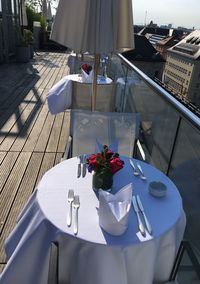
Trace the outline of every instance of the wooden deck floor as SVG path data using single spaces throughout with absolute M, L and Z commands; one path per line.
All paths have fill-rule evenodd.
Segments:
M 0 65 L 0 271 L 2 270 L 6 262 L 4 247 L 5 240 L 15 225 L 17 216 L 20 212 L 39 181 L 45 172 L 59 162 L 63 154 L 68 135 L 69 119 L 68 111 L 54 116 L 49 113 L 46 98 L 49 89 L 64 76 L 68 74 L 67 59 L 67 54 L 63 53 L 50 53 L 46 52 L 37 54 L 32 62 L 27 64 L 16 64 Z

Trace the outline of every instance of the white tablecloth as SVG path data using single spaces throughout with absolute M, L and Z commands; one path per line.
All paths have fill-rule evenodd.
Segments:
M 48 94 L 47 99 L 49 111 L 53 114 L 57 114 L 57 113 L 65 111 L 67 109 L 71 108 L 72 102 L 72 81 L 74 81 L 82 83 L 82 76 L 79 74 L 72 74 L 64 77 L 57 83 L 52 87 Z M 104 76 L 98 76 L 97 81 L 98 84 L 108 84 L 112 83 L 112 79 L 103 77 Z
M 130 212 L 127 231 L 121 236 L 111 236 L 100 228 L 98 224 L 98 196 L 92 191 L 92 175 L 88 172 L 85 178 L 77 178 L 77 158 L 72 158 L 59 164 L 44 175 L 35 192 L 19 218 L 18 223 L 6 242 L 6 250 L 8 262 L 0 279 L 0 284 L 43 284 L 47 283 L 49 255 L 49 249 L 51 241 L 58 241 L 60 248 L 59 258 L 61 283 L 75 284 L 79 283 L 88 284 L 149 284 L 155 281 L 162 281 L 168 279 L 176 253 L 185 229 L 185 216 L 182 206 L 182 201 L 178 191 L 172 181 L 159 171 L 150 165 L 140 162 L 148 181 L 144 181 L 139 177 L 135 177 L 127 159 L 123 158 L 125 165 L 123 169 L 114 175 L 114 179 L 112 193 L 116 192 L 127 183 L 133 182 L 133 194 L 139 194 L 152 227 L 153 233 L 152 239 L 142 239 L 139 234 L 136 216 L 132 207 Z M 73 227 L 67 227 L 66 218 L 69 207 L 67 200 L 68 190 L 72 188 L 80 197 L 81 205 L 79 211 L 79 231 L 77 236 L 73 236 Z M 148 186 L 151 181 L 162 181 L 167 187 L 167 195 L 162 198 L 155 198 L 148 193 Z

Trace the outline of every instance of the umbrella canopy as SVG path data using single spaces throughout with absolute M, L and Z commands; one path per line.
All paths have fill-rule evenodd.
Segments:
M 60 0 L 52 31 L 51 38 L 57 42 L 72 49 L 78 53 L 88 52 L 91 54 L 97 54 L 117 52 L 122 52 L 128 49 L 133 49 L 133 29 L 132 6 L 132 0 Z
M 20 25 L 23 26 L 28 26 L 28 22 L 27 17 L 26 8 L 24 0 L 21 0 L 20 3 L 20 7 L 19 5 L 20 9 L 19 13 L 20 19 Z
M 73 50 L 77 53 L 82 53 L 87 52 L 96 55 L 94 70 L 93 92 L 92 101 L 92 108 L 94 111 L 96 99 L 96 87 L 97 73 L 99 58 L 99 54 L 108 54 L 114 52 L 121 52 L 134 48 L 133 29 L 132 4 L 132 0 L 60 0 L 51 34 L 51 39 Z
M 52 13 L 51 8 L 51 4 L 52 3 L 48 2 L 47 15 L 47 20 L 52 20 Z
M 47 17 L 47 1 L 45 0 L 43 0 L 42 5 L 42 14 L 46 19 Z

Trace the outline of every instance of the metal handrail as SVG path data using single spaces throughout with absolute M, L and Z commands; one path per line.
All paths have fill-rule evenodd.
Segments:
M 180 115 L 186 119 L 194 126 L 198 128 L 199 131 L 200 129 L 200 119 L 191 111 L 180 102 L 174 97 L 161 87 L 133 64 L 122 55 L 121 54 L 117 54 L 120 59 L 142 79 L 149 87 L 164 99 L 169 103 L 173 106 L 172 107 L 176 109 Z

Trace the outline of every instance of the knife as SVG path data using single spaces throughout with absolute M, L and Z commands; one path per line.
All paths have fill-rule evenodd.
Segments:
M 139 211 L 138 206 L 136 201 L 136 197 L 134 195 L 132 198 L 132 202 L 134 209 L 135 210 L 138 222 L 139 229 L 142 235 L 145 236 L 146 234 L 145 235 L 145 230 L 139 214 Z
M 144 208 L 140 199 L 140 197 L 138 194 L 136 197 L 139 208 L 143 215 L 146 226 L 148 231 L 151 236 L 152 232 L 152 229 L 150 224 L 147 218 L 145 213 Z
M 82 169 L 82 177 L 85 177 L 86 175 L 86 171 L 87 173 L 86 168 L 87 170 L 86 160 L 86 156 L 84 153 L 82 161 L 83 166 Z
M 81 156 L 79 156 L 78 159 L 78 166 L 77 173 L 77 177 L 78 179 L 81 175 Z

